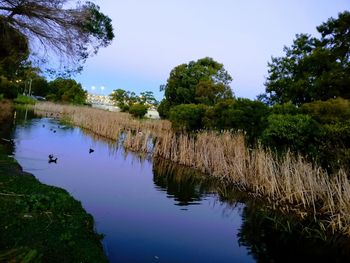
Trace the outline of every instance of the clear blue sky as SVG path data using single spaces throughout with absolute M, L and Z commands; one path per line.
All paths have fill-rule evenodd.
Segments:
M 89 58 L 82 73 L 75 78 L 90 92 L 104 94 L 110 94 L 113 89 L 120 88 L 138 93 L 145 90 L 153 91 L 159 100 L 164 96 L 159 90 L 160 84 L 165 84 L 171 70 L 177 65 L 208 56 L 223 64 L 234 79 L 231 85 L 232 89 L 236 96 L 255 99 L 258 94 L 264 92 L 264 82 L 267 75 L 267 63 L 272 56 L 279 56 L 283 54 L 283 45 L 289 46 L 297 33 L 308 33 L 316 35 L 316 27 L 331 17 L 337 17 L 338 13 L 350 9 L 350 0 L 193 0 L 96 0 L 102 11 L 112 19 L 116 37 L 112 44 L 106 48 L 102 48 L 96 56 Z

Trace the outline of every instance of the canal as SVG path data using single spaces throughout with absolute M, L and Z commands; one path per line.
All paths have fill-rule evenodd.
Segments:
M 53 119 L 35 117 L 32 112 L 18 110 L 11 136 L 14 141 L 13 155 L 25 171 L 30 172 L 43 183 L 64 188 L 76 199 L 80 201 L 85 209 L 94 217 L 97 232 L 104 235 L 103 245 L 110 262 L 289 262 L 293 262 L 301 257 L 326 260 L 330 259 L 334 262 L 339 262 L 350 255 L 344 249 L 347 245 L 340 246 L 325 241 L 311 234 L 304 236 L 290 228 L 285 228 L 286 221 L 277 219 L 266 209 L 233 189 L 224 187 L 221 184 L 191 170 L 162 160 L 154 160 L 148 157 L 125 151 L 113 142 L 94 137 L 79 128 L 64 125 Z M 49 155 L 53 155 L 57 162 L 49 162 Z

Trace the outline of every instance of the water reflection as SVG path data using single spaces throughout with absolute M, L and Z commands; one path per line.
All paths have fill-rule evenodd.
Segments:
M 174 198 L 175 202 L 176 201 L 175 205 L 181 206 L 196 205 L 200 204 L 200 201 L 205 198 L 206 195 L 212 194 L 212 190 L 213 186 L 209 182 L 209 180 L 204 180 L 203 175 L 193 170 L 186 167 L 181 166 L 177 166 L 170 162 L 160 159 L 154 159 L 153 162 L 153 166 L 154 182 L 158 189 L 166 192 L 169 198 Z
M 42 182 L 64 188 L 83 204 L 84 208 L 93 215 L 96 221 L 97 230 L 105 235 L 106 252 L 111 262 L 283 262 L 300 260 L 303 256 L 318 259 L 334 259 L 330 262 L 340 262 L 350 255 L 348 241 L 336 239 L 327 241 L 322 240 L 322 235 L 317 236 L 311 224 L 307 229 L 290 218 L 279 215 L 271 211 L 264 203 L 251 199 L 245 194 L 236 190 L 232 187 L 190 169 L 159 159 L 152 160 L 147 156 L 123 151 L 117 141 L 107 140 L 85 131 L 60 124 L 54 120 L 45 118 L 28 121 L 34 117 L 30 112 L 19 112 L 17 113 L 16 146 L 16 156 L 23 167 L 28 169 Z M 47 164 L 47 156 L 51 153 L 58 157 L 57 164 Z M 96 149 L 89 155 L 89 148 Z
M 242 224 L 237 235 L 239 245 L 247 247 L 250 255 L 258 262 L 296 262 L 302 259 L 308 259 L 317 262 L 349 262 L 350 254 L 350 239 L 320 231 L 320 226 L 312 220 L 305 220 L 301 223 L 299 219 L 277 213 L 269 208 L 261 201 L 250 198 L 247 194 L 236 190 L 233 186 L 230 186 L 211 179 L 200 173 L 182 166 L 176 165 L 170 162 L 159 159 L 153 161 L 154 183 L 163 191 L 167 192 L 168 196 L 176 201 L 176 205 L 189 206 L 187 205 L 200 204 L 209 195 L 216 196 L 218 202 L 226 207 L 223 211 L 224 217 L 228 217 L 238 208 L 241 210 Z

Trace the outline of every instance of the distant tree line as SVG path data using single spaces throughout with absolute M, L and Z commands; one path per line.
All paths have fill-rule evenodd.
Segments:
M 123 89 L 115 89 L 110 95 L 111 100 L 119 107 L 122 112 L 128 112 L 134 116 L 140 118 L 144 117 L 150 107 L 155 107 L 158 105 L 158 101 L 156 100 L 152 91 L 147 91 L 141 92 L 138 96 L 135 92 L 127 91 Z

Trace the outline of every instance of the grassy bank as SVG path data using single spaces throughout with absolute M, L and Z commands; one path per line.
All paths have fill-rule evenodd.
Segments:
M 0 262 L 107 262 L 100 242 L 101 237 L 94 232 L 94 224 L 92 216 L 86 213 L 79 202 L 73 199 L 65 190 L 42 184 L 33 176 L 22 171 L 17 163 L 11 158 L 7 156 L 0 147 L 0 258 Z
M 244 135 L 227 132 L 218 133 L 205 131 L 194 134 L 176 134 L 172 132 L 170 123 L 163 121 L 138 121 L 125 114 L 107 112 L 91 108 L 64 106 L 45 103 L 40 103 L 35 106 L 37 112 L 45 116 L 55 116 L 59 118 L 69 118 L 70 122 L 104 137 L 115 140 L 120 139 L 125 148 L 135 151 L 149 153 L 156 157 L 162 158 L 197 169 L 211 176 L 218 178 L 247 192 L 254 196 L 258 196 L 268 201 L 272 207 L 289 213 L 291 212 L 303 218 L 308 217 L 316 219 L 324 229 L 350 235 L 350 184 L 346 173 L 340 169 L 336 174 L 330 175 L 324 170 L 307 161 L 301 156 L 296 156 L 289 153 L 281 157 L 260 148 L 250 149 L 246 146 Z
M 94 222 L 92 216 L 86 213 L 79 202 L 73 199 L 65 190 L 40 183 L 32 174 L 24 173 L 14 159 L 8 156 L 5 149 L 9 141 L 1 140 L 0 145 L 0 262 L 107 262 L 101 243 L 101 236 L 94 231 Z M 1 121 L 11 121 L 8 117 L 12 116 L 12 106 L 10 102 L 0 101 L 0 113 Z

